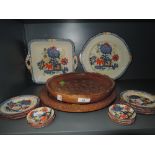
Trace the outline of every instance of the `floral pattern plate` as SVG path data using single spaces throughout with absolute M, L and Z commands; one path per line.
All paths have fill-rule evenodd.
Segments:
M 29 42 L 29 51 L 25 62 L 27 67 L 30 71 L 32 75 L 32 80 L 36 83 L 46 83 L 46 80 L 51 77 L 55 75 L 67 73 L 72 72 L 76 69 L 78 61 L 77 62 L 77 58 L 74 54 L 74 44 L 71 40 L 63 39 L 49 39 L 45 40 L 44 39 L 40 40 L 33 40 Z
M 7 100 L 2 103 L 1 102 L 0 109 L 0 114 L 3 115 L 13 115 L 25 113 L 30 110 L 34 108 L 39 104 L 40 100 L 37 96 L 29 95 L 23 95 L 21 96 L 14 97 L 12 98 Z
M 85 71 L 91 72 L 95 72 L 108 75 L 109 76 L 114 79 L 116 79 L 118 78 L 124 73 L 131 61 L 131 55 L 128 47 L 124 40 L 115 34 L 109 32 L 105 32 L 97 35 L 88 40 L 88 41 L 85 45 L 81 54 L 80 55 L 80 60 L 83 66 Z
M 38 108 L 37 108 L 28 113 L 27 118 L 28 123 L 32 126 L 36 128 L 40 128 L 48 125 L 54 118 L 55 117 L 54 110 L 48 107 L 40 107 Z
M 134 106 L 138 107 L 151 108 L 155 108 L 155 96 L 146 92 L 142 91 L 134 90 L 129 90 L 122 92 L 120 95 L 121 100 L 127 102 L 125 103 L 129 103 Z

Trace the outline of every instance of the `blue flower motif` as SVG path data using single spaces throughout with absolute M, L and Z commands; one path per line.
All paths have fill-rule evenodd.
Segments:
M 21 103 L 23 105 L 30 105 L 31 103 L 31 101 L 29 100 L 22 100 Z
M 129 96 L 130 99 L 140 99 L 140 96 L 134 95 Z
M 60 53 L 55 47 L 51 47 L 47 49 L 48 56 L 51 58 L 59 58 L 60 57 Z
M 116 111 L 121 111 L 123 108 L 119 106 L 115 106 L 114 109 Z
M 112 52 L 112 47 L 107 43 L 103 43 L 105 44 L 101 44 L 99 47 L 100 51 L 104 54 L 111 54 Z

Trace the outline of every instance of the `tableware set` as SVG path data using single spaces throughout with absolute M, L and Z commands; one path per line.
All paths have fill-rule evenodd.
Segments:
M 121 93 L 119 103 L 113 104 L 117 96 L 114 80 L 120 78 L 125 72 L 131 62 L 132 58 L 129 48 L 124 40 L 116 34 L 108 32 L 104 32 L 96 35 L 89 39 L 84 46 L 79 56 L 79 59 L 85 72 L 77 73 L 75 71 L 78 65 L 78 59 L 75 53 L 74 43 L 68 39 L 58 39 L 54 38 L 50 39 L 39 39 L 31 40 L 28 45 L 28 53 L 25 61 L 26 65 L 32 76 L 33 83 L 42 84 L 46 84 L 41 91 L 39 97 L 32 95 L 23 95 L 12 98 L 5 101 L 0 104 L 0 117 L 10 119 L 18 119 L 26 117 L 28 123 L 31 127 L 40 128 L 47 126 L 53 121 L 56 115 L 55 110 L 67 112 L 90 112 L 108 107 L 108 117 L 114 122 L 121 125 L 130 125 L 134 123 L 136 119 L 136 113 L 141 114 L 155 114 L 155 96 L 146 92 L 135 90 L 127 90 Z M 44 106 L 39 107 L 40 105 L 40 100 Z

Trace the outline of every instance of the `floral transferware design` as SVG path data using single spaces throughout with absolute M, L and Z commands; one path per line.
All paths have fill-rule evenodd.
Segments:
M 36 122 L 42 123 L 46 121 L 50 118 L 51 112 L 50 110 L 49 112 L 47 108 L 43 108 L 42 110 L 36 111 L 32 111 L 30 114 L 31 119 L 32 119 Z
M 11 112 L 22 112 L 29 108 L 29 107 L 31 104 L 31 100 L 23 100 L 15 102 L 11 101 L 9 102 L 6 107 L 6 111 Z
M 43 127 L 45 124 L 45 126 L 52 121 L 53 118 L 54 120 L 54 110 L 48 107 L 39 107 L 41 108 L 37 108 L 33 110 L 30 112 L 29 113 L 27 116 L 27 120 L 29 124 L 30 123 L 33 127 Z
M 127 103 L 131 103 L 133 105 L 141 107 L 141 106 L 146 107 L 150 107 L 148 106 L 152 107 L 155 106 L 155 97 L 153 95 L 146 92 L 134 90 L 129 90 L 122 92 L 120 96 L 121 96 L 121 100 L 127 102 Z
M 137 105 L 145 105 L 152 104 L 152 101 L 148 98 L 140 96 L 135 95 L 131 95 L 130 97 L 129 95 L 129 102 L 135 103 Z
M 104 33 L 100 33 L 94 36 L 87 41 L 80 55 L 80 60 L 82 64 L 85 71 L 90 72 L 101 73 L 99 74 L 107 75 L 113 79 L 116 79 L 123 75 L 130 63 L 132 59 L 132 57 L 131 55 L 128 47 L 124 40 L 117 35 L 109 32 L 102 32 Z
M 45 84 L 48 79 L 56 75 L 72 72 L 74 72 L 77 67 L 78 61 L 77 62 L 77 57 L 75 54 L 75 49 L 74 44 L 71 40 L 65 39 L 57 39 L 51 38 L 53 39 L 39 39 L 31 40 L 28 44 L 28 54 L 25 60 L 26 65 L 28 69 L 31 73 L 33 82 L 41 84 Z
M 129 119 L 133 116 L 134 112 L 134 110 L 130 107 L 126 105 L 120 104 L 116 104 L 112 105 L 109 109 L 110 113 L 115 117 L 119 119 Z
M 119 55 L 115 53 L 114 49 L 112 47 L 109 43 L 100 43 L 95 46 L 96 51 L 92 53 L 91 53 L 90 57 L 89 61 L 90 59 L 90 65 L 91 63 L 92 67 L 98 70 L 103 70 L 108 69 L 108 70 L 110 69 L 114 70 L 119 67 L 118 66 Z
M 68 59 L 67 58 L 62 56 L 61 54 L 61 50 L 55 47 L 56 46 L 51 46 L 53 47 L 45 48 L 43 50 L 43 56 L 42 60 L 40 60 L 37 64 L 39 69 L 44 71 L 44 73 L 49 74 L 55 74 L 55 72 L 60 71 L 64 72 L 62 73 L 67 73 L 69 70 L 67 66 L 68 62 Z
M 2 103 L 1 102 L 0 110 L 1 114 L 5 115 L 20 114 L 28 111 L 38 106 L 40 102 L 40 100 L 37 96 L 31 95 L 22 95 L 20 96 L 14 97 L 7 100 Z

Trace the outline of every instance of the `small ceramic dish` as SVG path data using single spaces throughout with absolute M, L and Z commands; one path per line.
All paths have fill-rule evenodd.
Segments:
M 122 104 L 114 104 L 110 106 L 109 109 L 109 113 L 115 117 L 119 119 L 130 119 L 134 118 L 136 114 L 135 113 L 133 109 L 134 108 L 129 107 L 128 105 Z
M 81 54 L 80 55 L 80 60 L 82 64 L 85 71 L 90 72 L 94 72 L 104 74 L 109 76 L 114 79 L 116 79 L 120 77 L 125 71 L 130 63 L 132 58 L 127 45 L 124 40 L 117 35 L 109 32 L 105 32 L 97 35 L 88 40 L 83 49 Z
M 20 96 L 14 97 L 7 100 L 2 103 L 1 102 L 0 109 L 0 114 L 5 117 L 10 118 L 16 117 L 18 118 L 23 117 L 31 110 L 35 108 L 39 105 L 40 101 L 40 100 L 37 96 L 31 95 L 22 95 Z
M 29 48 L 28 54 L 25 62 L 27 67 L 30 71 L 32 75 L 32 80 L 36 83 L 46 83 L 46 80 L 51 77 L 55 75 L 63 74 L 65 73 L 74 72 L 77 66 L 78 62 L 76 55 L 75 57 L 74 48 L 74 44 L 71 40 L 63 39 L 43 39 L 41 40 L 34 40 L 30 41 L 28 46 Z
M 48 107 L 41 107 L 37 108 L 28 113 L 27 117 L 27 121 L 29 125 L 30 124 L 32 127 L 36 128 L 39 128 L 44 127 L 50 124 L 53 120 L 55 116 L 54 110 Z

